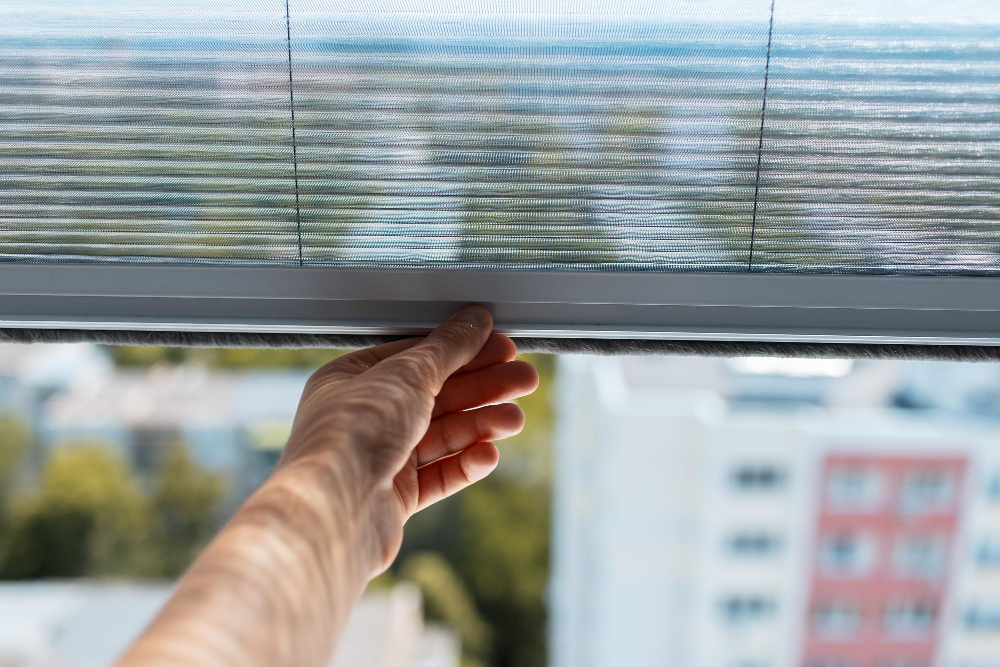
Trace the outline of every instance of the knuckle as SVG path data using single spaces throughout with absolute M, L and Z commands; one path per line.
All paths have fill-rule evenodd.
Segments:
M 446 451 L 454 451 L 458 441 L 451 422 L 447 417 L 440 420 L 439 424 L 441 440 Z
M 457 467 L 461 477 L 461 479 L 466 485 L 471 484 L 474 480 L 468 469 L 466 458 L 462 455 L 457 456 Z
M 442 463 L 437 466 L 437 481 L 441 496 L 448 496 L 448 483 L 447 483 L 445 467 Z
M 476 440 L 485 439 L 492 434 L 492 430 L 484 418 L 485 413 L 481 410 L 474 410 L 470 412 L 472 419 L 475 436 Z

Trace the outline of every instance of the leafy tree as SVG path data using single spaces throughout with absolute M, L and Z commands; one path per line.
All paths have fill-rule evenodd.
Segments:
M 11 415 L 0 415 L 0 511 L 11 490 L 14 476 L 28 449 L 30 442 L 30 433 L 22 421 Z
M 9 578 L 69 577 L 88 575 L 131 575 L 148 571 L 149 565 L 147 546 L 148 506 L 139 491 L 132 473 L 124 461 L 104 446 L 80 444 L 64 447 L 52 453 L 42 473 L 40 484 L 35 491 L 14 500 L 9 519 L 8 539 L 0 559 L 0 577 Z
M 428 551 L 416 553 L 408 557 L 399 569 L 399 576 L 416 584 L 422 592 L 425 614 L 428 619 L 442 622 L 457 632 L 461 640 L 463 656 L 474 661 L 479 662 L 488 657 L 492 640 L 490 627 L 482 618 L 465 584 L 448 561 L 440 553 Z
M 217 526 L 219 505 L 224 489 L 223 481 L 219 476 L 203 471 L 192 460 L 186 448 L 181 443 L 173 443 L 159 466 L 152 492 L 151 505 L 153 524 L 153 546 L 159 560 L 162 574 L 171 577 L 178 576 L 213 535 Z
M 108 346 L 108 350 L 117 365 L 121 367 L 147 367 L 157 364 L 178 364 L 190 361 L 202 364 L 214 368 L 291 368 L 314 369 L 344 354 L 346 350 L 316 348 L 311 349 L 221 348 L 186 348 L 139 346 Z

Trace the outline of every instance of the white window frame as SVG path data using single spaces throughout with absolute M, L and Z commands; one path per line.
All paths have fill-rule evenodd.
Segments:
M 404 334 L 424 332 L 463 304 L 477 301 L 493 308 L 498 329 L 514 335 L 603 338 L 1000 345 L 1000 278 L 826 275 L 485 270 L 449 269 L 364 269 L 264 266 L 33 264 L 0 263 L 0 328 L 18 328 L 370 334 Z

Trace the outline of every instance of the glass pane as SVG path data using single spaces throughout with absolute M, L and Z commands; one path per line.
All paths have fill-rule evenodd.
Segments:
M 1000 266 L 1000 4 L 970 0 L 943 3 L 878 0 L 780 0 L 776 3 L 769 71 L 760 191 L 753 257 L 753 270 L 864 273 L 994 274 Z
M 0 261 L 283 263 L 298 260 L 289 108 L 287 40 L 283 1 L 252 2 L 178 0 L 164 3 L 127 0 L 31 0 L 0 5 Z
M 295 109 L 304 257 L 307 263 L 465 267 L 740 271 L 746 269 L 757 153 L 769 9 L 766 2 L 735 3 L 676 0 L 661 3 L 561 2 L 459 3 L 383 2 L 376 17 L 360 11 L 357 2 L 292 0 Z

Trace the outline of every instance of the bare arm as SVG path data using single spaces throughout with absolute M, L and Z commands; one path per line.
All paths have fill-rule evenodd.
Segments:
M 532 392 L 537 385 L 537 376 L 529 364 L 513 360 L 517 350 L 507 337 L 490 334 L 493 322 L 485 308 L 469 307 L 424 338 L 396 342 L 341 357 L 317 371 L 308 382 L 299 405 L 289 443 L 274 473 L 246 502 L 180 580 L 175 593 L 153 623 L 119 662 L 120 667 L 155 665 L 216 666 L 325 665 L 367 581 L 390 566 L 401 544 L 403 524 L 413 513 L 487 476 L 498 463 L 498 452 L 492 441 L 520 432 L 524 414 L 513 404 L 490 405 Z

